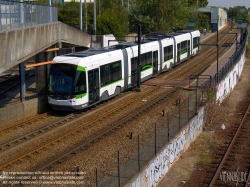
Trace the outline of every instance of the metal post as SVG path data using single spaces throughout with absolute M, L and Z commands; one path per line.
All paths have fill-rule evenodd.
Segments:
M 168 123 L 168 143 L 170 140 L 170 119 L 169 112 L 167 113 Z
M 128 5 L 127 6 L 129 12 L 129 0 L 128 1 Z
M 179 132 L 181 128 L 181 126 L 180 128 L 181 124 L 181 117 L 180 106 L 180 102 L 178 105 L 179 119 Z
M 120 187 L 121 186 L 120 181 L 120 154 L 118 149 L 118 186 Z
M 169 135 L 171 134 L 169 134 L 170 128 L 170 120 L 169 111 L 168 113 L 168 143 L 170 139 Z
M 187 113 L 188 117 L 188 121 L 189 121 L 190 115 L 189 111 L 190 105 L 190 98 L 188 96 L 188 112 Z
M 138 171 L 140 171 L 140 137 L 138 133 Z
M 232 10 L 232 15 L 231 26 L 231 30 L 232 32 L 233 20 L 233 12 Z
M 202 89 L 202 105 L 204 102 L 204 86 Z
M 141 77 L 141 26 L 139 23 L 138 28 L 138 56 L 137 60 L 138 58 L 137 67 L 137 91 L 140 92 L 141 90 L 140 86 L 141 80 L 140 81 Z
M 157 146 L 156 139 L 156 122 L 154 126 L 155 136 L 155 156 L 156 154 L 156 150 L 157 152 L 156 147 Z
M 24 97 L 25 99 L 26 90 L 25 79 L 25 75 L 24 62 L 21 62 L 19 65 L 19 71 L 20 87 L 20 101 L 23 102 Z
M 11 1 L 9 1 L 9 19 L 10 25 L 10 29 L 12 29 L 12 20 L 11 17 L 12 19 L 11 10 Z M 6 18 L 7 20 L 7 15 Z M 21 6 L 21 3 L 20 4 Z M 7 25 L 7 22 L 6 23 Z
M 84 0 L 85 6 L 85 31 L 87 34 L 87 5 L 86 0 Z
M 96 187 L 98 187 L 98 169 L 96 167 Z
M 94 28 L 93 35 L 96 35 L 96 0 L 94 0 Z
M 197 1 L 197 11 L 196 9 L 197 13 L 196 11 L 197 15 L 197 19 L 198 17 L 198 0 Z
M 100 14 L 98 15 L 101 15 L 101 11 L 100 7 L 101 3 L 101 0 L 98 0 L 99 9 L 98 13 Z
M 82 32 L 82 0 L 80 0 L 80 29 Z
M 1 10 L 2 6 L 0 1 L 0 31 L 2 31 L 2 15 Z
M 33 18 L 32 15 L 32 6 L 33 5 L 29 4 L 29 13 L 31 17 L 29 18 L 31 18 L 30 21 L 32 23 L 30 23 L 32 27 Z
M 197 108 L 198 102 L 198 89 L 196 87 L 196 95 L 195 108 L 196 111 L 194 112 L 197 113 L 197 110 L 198 106 Z
M 217 45 L 216 43 L 217 49 L 217 65 L 216 78 L 216 85 L 218 82 L 218 71 L 219 57 L 219 50 L 218 37 L 218 29 L 219 31 L 218 26 L 218 20 L 217 22 Z
M 52 13 L 51 0 L 49 0 L 49 22 L 52 23 Z

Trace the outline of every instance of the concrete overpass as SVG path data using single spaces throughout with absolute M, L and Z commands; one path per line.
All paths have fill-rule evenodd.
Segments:
M 0 32 L 0 74 L 18 64 L 56 44 L 60 49 L 63 43 L 72 44 L 70 45 L 77 46 L 90 47 L 91 43 L 91 35 L 84 33 L 79 30 L 69 26 L 60 22 L 54 22 L 52 23 L 44 24 L 26 28 L 22 28 L 8 31 Z

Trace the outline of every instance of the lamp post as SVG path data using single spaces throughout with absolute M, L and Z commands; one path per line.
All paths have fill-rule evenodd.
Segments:
M 87 25 L 87 5 L 86 0 L 84 0 L 85 6 L 85 31 L 87 34 L 87 28 L 88 30 Z
M 82 0 L 80 0 L 80 29 L 82 32 Z
M 96 35 L 96 0 L 94 0 L 94 26 L 93 35 Z
M 138 59 L 137 66 L 137 87 L 136 91 L 139 92 L 141 91 L 140 85 L 141 83 L 141 26 L 139 23 L 138 28 L 138 56 L 137 61 Z

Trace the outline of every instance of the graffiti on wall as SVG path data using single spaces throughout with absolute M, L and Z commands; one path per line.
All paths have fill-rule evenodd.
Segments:
M 186 138 L 185 139 L 186 130 L 183 130 L 178 137 L 171 142 L 156 158 L 153 162 L 151 162 L 149 166 L 146 170 L 146 178 L 148 181 L 148 187 L 154 187 L 159 180 L 169 171 L 170 166 L 177 158 L 184 149 Z
M 202 131 L 202 127 L 204 116 L 204 108 L 201 108 L 200 112 L 198 114 L 194 119 L 194 120 L 191 121 L 189 127 L 189 135 L 190 141 L 194 140 L 198 134 L 198 132 L 201 132 Z
M 223 80 L 219 83 L 216 95 L 216 100 L 220 103 L 229 95 L 236 85 L 239 77 L 240 77 L 241 73 L 242 72 L 245 60 L 245 53 L 243 53 L 240 60 L 235 66 L 231 72 L 226 76 L 224 80 Z
M 198 115 L 197 115 L 190 121 L 189 125 L 181 131 L 177 137 L 172 140 L 170 144 L 166 145 L 166 146 L 149 164 L 147 168 L 143 171 L 130 183 L 129 187 L 145 187 L 145 186 L 149 187 L 153 187 L 157 186 L 157 185 L 162 178 L 162 177 L 166 175 L 172 166 L 178 159 L 182 153 L 186 150 L 189 145 L 189 143 L 193 141 L 201 130 L 202 130 L 204 115 L 204 109 L 203 107 L 199 110 Z

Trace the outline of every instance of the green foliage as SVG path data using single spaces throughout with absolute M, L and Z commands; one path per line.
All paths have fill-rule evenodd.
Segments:
M 116 36 L 126 36 L 124 35 L 128 34 L 128 13 L 125 7 L 120 4 L 122 3 L 117 3 L 117 1 L 115 0 L 103 0 L 103 1 L 101 5 L 101 14 L 97 16 L 97 26 L 96 24 L 97 30 L 97 34 L 113 34 Z M 92 29 L 93 25 L 91 28 Z
M 210 19 L 206 15 L 199 13 L 198 19 L 197 17 L 195 9 L 197 5 L 197 0 L 146 0 L 129 0 L 129 12 L 126 0 L 123 7 L 120 0 L 98 0 L 96 6 L 96 34 L 113 34 L 116 36 L 123 36 L 131 32 L 137 32 L 137 25 L 141 23 L 143 35 L 152 32 L 172 32 L 177 30 L 186 28 L 186 24 L 189 20 L 189 18 L 197 18 L 198 21 L 195 23 L 199 29 L 203 30 L 204 28 L 208 29 L 209 25 L 208 20 Z M 58 7 L 58 20 L 64 23 L 75 27 L 80 28 L 80 3 L 73 0 L 63 5 L 59 3 L 53 5 Z M 94 28 L 94 3 L 87 3 L 87 21 L 85 15 L 85 4 L 83 3 L 82 14 L 83 26 L 87 23 L 89 32 L 93 34 Z M 198 6 L 203 7 L 208 4 L 208 0 L 198 0 Z M 37 0 L 36 2 L 40 4 L 48 4 L 48 0 Z M 101 12 L 98 11 L 100 7 Z M 99 7 L 99 3 L 101 3 Z
M 75 27 L 80 28 L 80 7 L 78 2 L 68 2 L 70 3 L 65 3 L 65 4 L 61 9 L 59 6 L 58 16 L 58 20 L 64 23 Z M 84 11 L 84 8 L 83 9 Z M 84 13 L 83 14 L 84 16 Z
M 248 20 L 248 16 L 249 16 L 247 8 L 244 6 L 239 6 L 232 8 L 231 6 L 228 11 L 229 17 L 232 17 L 232 15 L 235 20 L 235 18 L 239 19 L 243 19 Z
M 33 3 L 35 4 L 44 5 L 48 5 L 48 0 L 34 0 Z
M 187 6 L 187 1 L 183 0 L 174 0 L 176 1 L 168 0 L 134 0 L 134 4 L 131 8 L 129 16 L 130 24 L 130 28 L 133 32 L 134 25 L 141 24 L 142 28 L 142 33 L 148 33 L 154 31 L 165 32 L 169 32 L 179 28 L 185 28 L 190 14 L 193 9 Z
M 196 25 L 197 25 L 197 29 L 201 31 L 203 31 L 203 30 L 205 27 L 208 31 L 209 29 L 209 22 L 210 24 L 209 16 L 206 14 L 204 14 L 200 12 L 198 14 L 198 19 Z
M 209 3 L 208 0 L 197 0 L 199 1 L 195 0 L 188 0 L 188 6 L 189 6 L 197 7 L 197 3 L 198 3 L 198 7 L 206 7 L 208 4 Z

